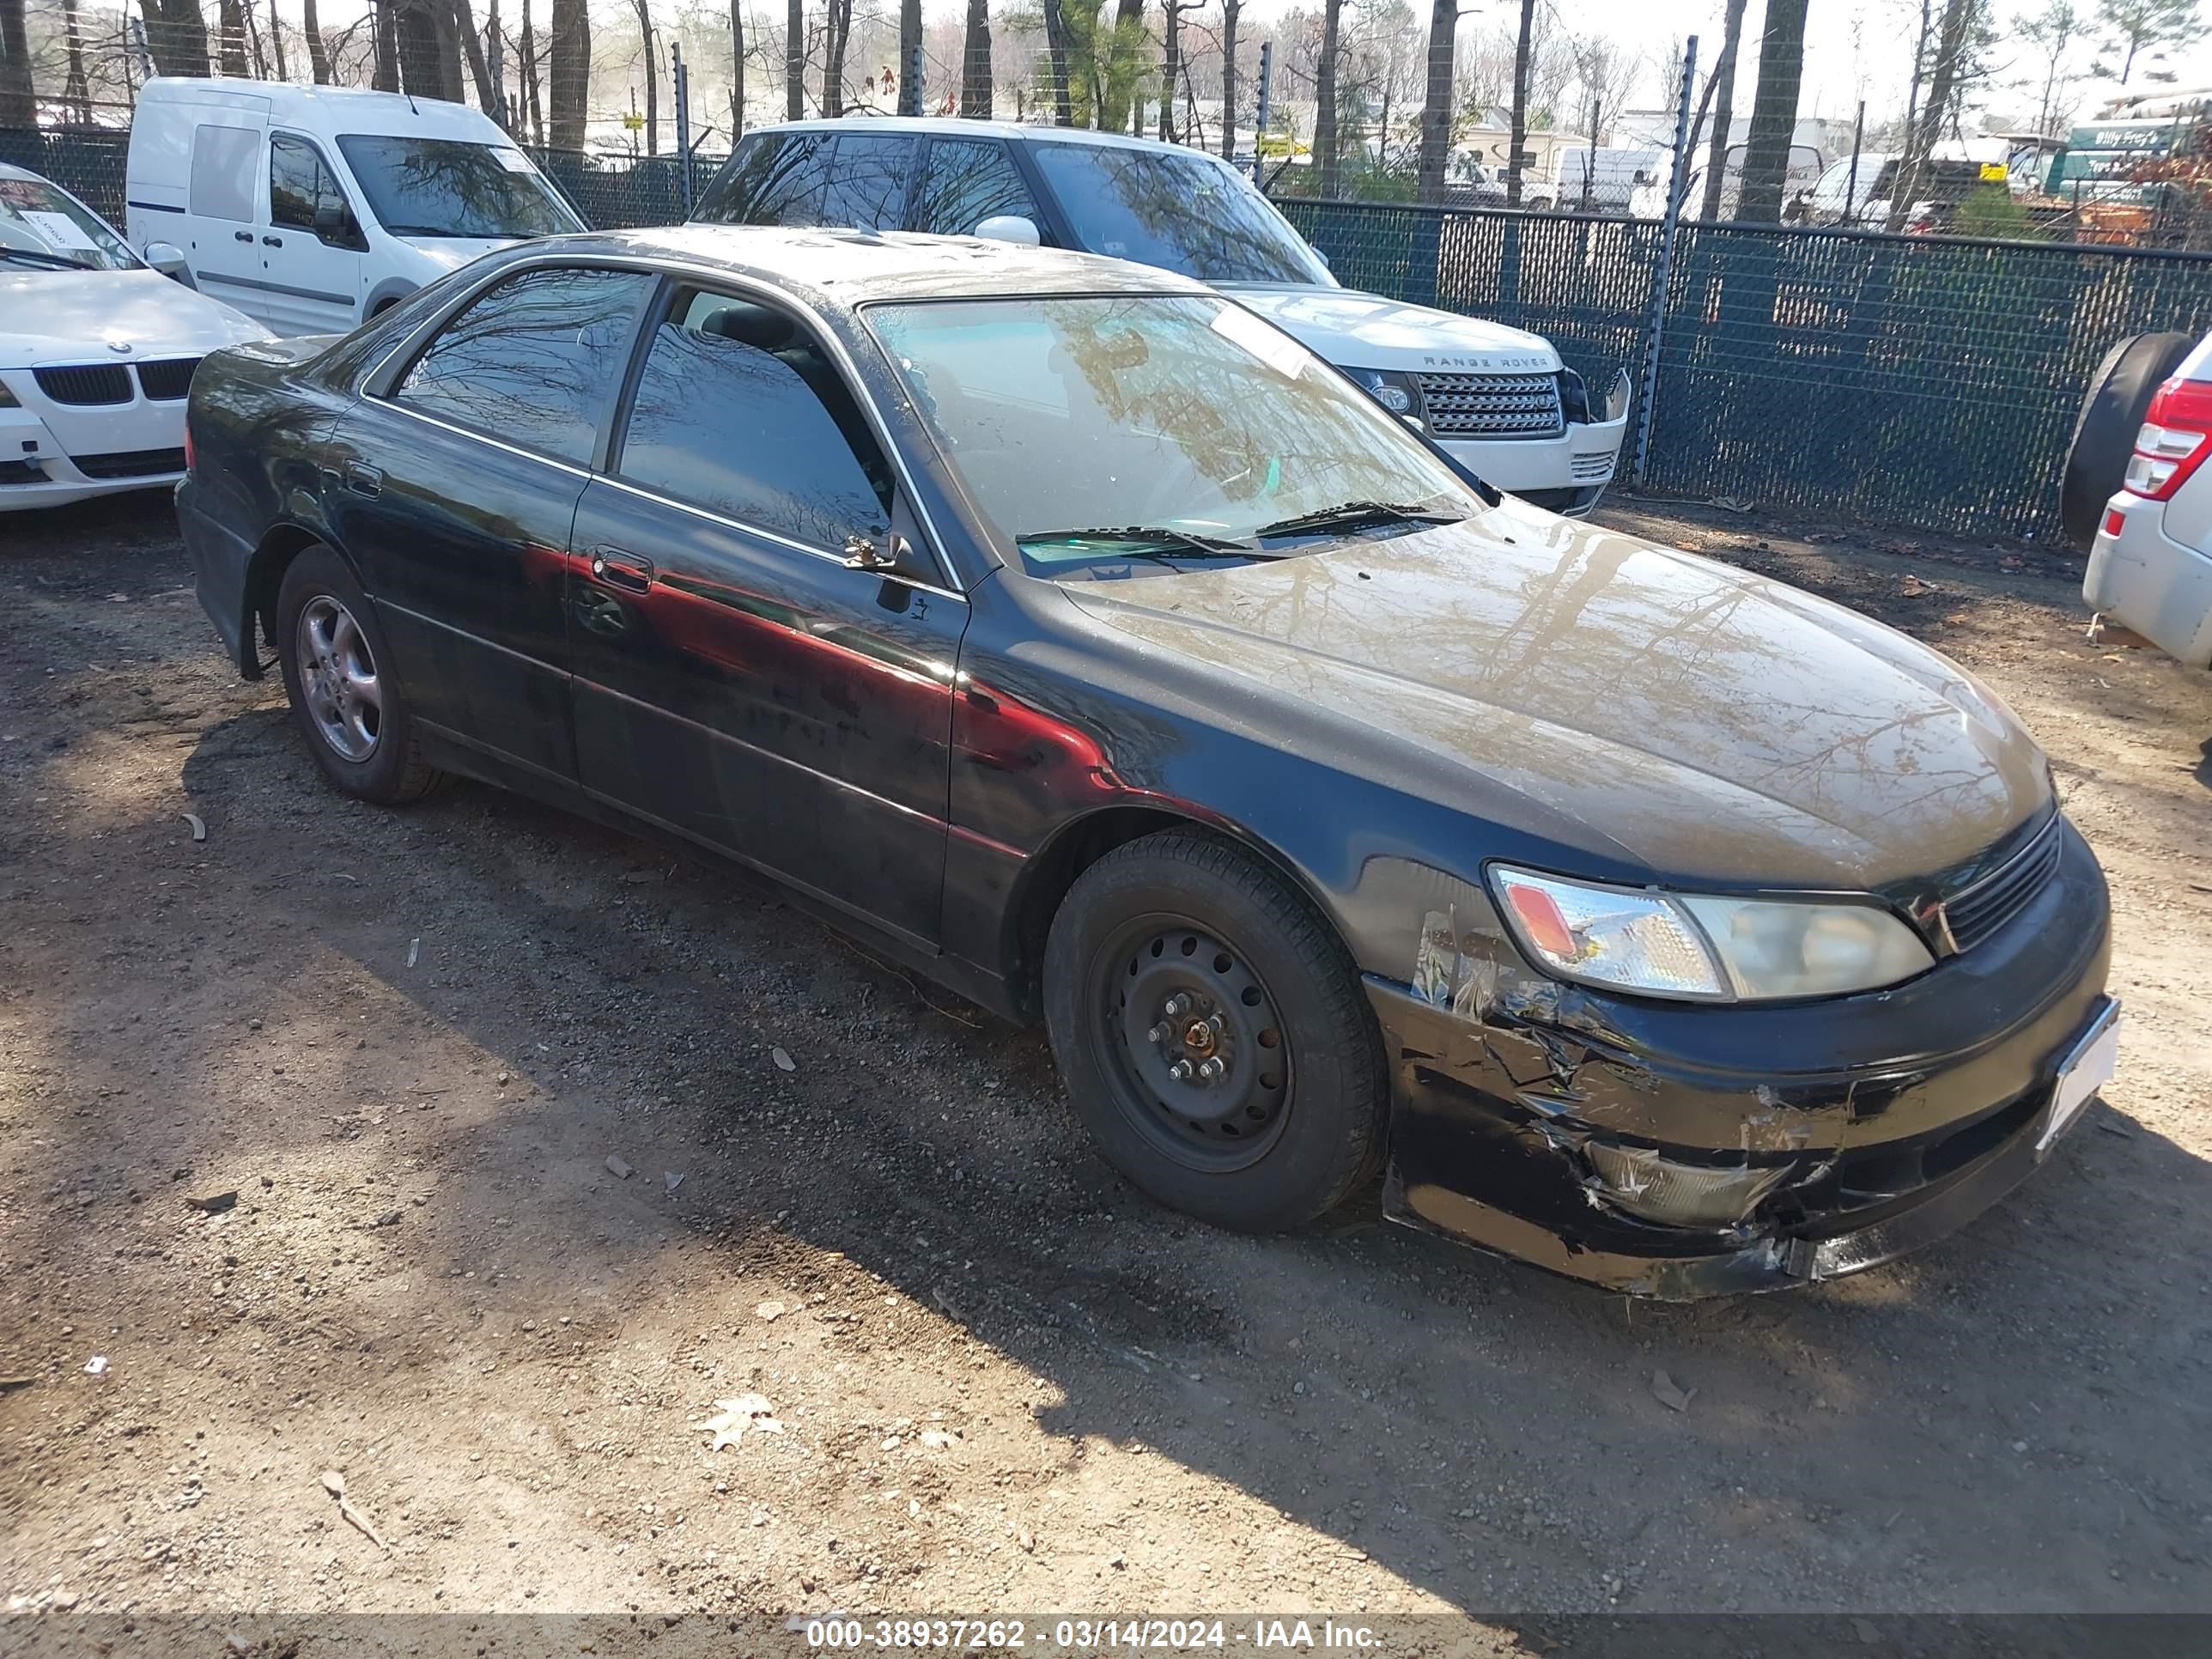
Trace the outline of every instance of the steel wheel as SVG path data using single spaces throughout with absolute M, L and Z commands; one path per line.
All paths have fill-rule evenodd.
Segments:
M 1283 1022 L 1267 987 L 1248 961 L 1213 933 L 1184 918 L 1157 915 L 1132 921 L 1097 957 L 1091 1003 L 1099 1049 L 1110 1058 L 1115 1104 L 1144 1139 L 1162 1155 L 1193 1170 L 1224 1174 L 1261 1159 L 1279 1139 L 1289 1114 L 1292 1060 Z
M 383 731 L 384 696 L 368 638 L 346 605 L 330 594 L 319 592 L 302 605 L 297 623 L 296 648 L 300 681 L 308 715 L 319 737 L 335 754 L 349 762 L 362 763 L 373 757 Z

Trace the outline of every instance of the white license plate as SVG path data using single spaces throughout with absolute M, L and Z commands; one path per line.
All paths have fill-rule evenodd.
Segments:
M 2113 1000 L 2059 1066 L 2052 1105 L 2034 1148 L 2039 1156 L 2048 1150 L 2078 1115 L 2092 1096 L 2116 1074 L 2118 1046 L 2119 1005 Z

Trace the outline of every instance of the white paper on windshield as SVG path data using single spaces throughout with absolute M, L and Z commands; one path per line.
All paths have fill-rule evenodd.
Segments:
M 16 216 L 53 247 L 99 252 L 99 246 L 76 221 L 65 213 L 52 210 L 18 209 Z
M 1223 304 L 1210 324 L 1212 330 L 1249 352 L 1285 379 L 1297 380 L 1311 358 L 1305 347 L 1255 316 L 1233 304 Z
M 506 148 L 494 148 L 492 153 L 504 169 L 514 173 L 526 173 L 532 171 L 532 166 L 527 158 L 515 149 Z

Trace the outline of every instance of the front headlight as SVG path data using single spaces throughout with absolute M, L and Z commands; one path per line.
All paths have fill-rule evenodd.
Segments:
M 1346 367 L 1344 372 L 1364 387 L 1389 411 L 1401 417 L 1419 417 L 1423 411 L 1417 379 L 1411 374 Z
M 1563 978 L 1666 999 L 1717 1001 L 1833 996 L 1895 984 L 1934 966 L 1926 945 L 1900 919 L 1876 904 L 1847 900 L 1751 899 L 1659 892 L 1574 881 L 1494 866 L 1489 872 L 1508 924 L 1534 961 Z

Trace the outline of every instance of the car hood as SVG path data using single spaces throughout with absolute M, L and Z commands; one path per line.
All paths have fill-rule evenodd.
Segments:
M 437 267 L 440 276 L 457 269 L 486 254 L 512 246 L 526 239 L 516 237 L 501 238 L 454 238 L 416 236 L 397 238 L 406 246 L 422 254 Z
M 151 270 L 111 271 L 35 270 L 0 264 L 0 367 L 18 368 L 94 361 L 122 362 L 182 356 L 201 356 L 222 347 L 270 337 L 269 331 L 244 314 Z M 111 349 L 111 341 L 131 345 L 129 353 Z
M 1607 860 L 1682 883 L 1857 890 L 1930 875 L 1970 860 L 2049 802 L 2048 764 L 2008 709 L 1955 665 L 1881 624 L 1788 586 L 1510 501 L 1462 524 L 1389 538 L 1367 538 L 1280 561 L 1062 586 L 1094 618 L 1174 656 L 1258 685 L 1268 708 L 1296 713 L 1273 740 L 1297 752 Z
M 1551 343 L 1540 336 L 1491 322 L 1388 299 L 1382 296 L 1333 287 L 1277 285 L 1218 285 L 1239 303 L 1260 313 L 1332 363 L 1351 367 L 1419 372 L 1552 372 L 1562 366 Z

